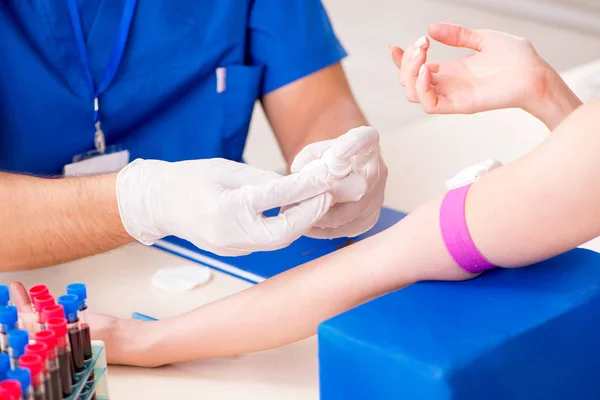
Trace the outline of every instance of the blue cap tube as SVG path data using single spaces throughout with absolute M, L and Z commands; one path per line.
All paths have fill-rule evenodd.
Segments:
M 10 369 L 10 359 L 8 354 L 6 353 L 0 353 L 0 381 L 1 381 L 7 378 L 6 374 Z
M 2 327 L 4 332 L 8 332 L 13 329 L 15 329 L 18 321 L 18 311 L 17 307 L 13 306 L 0 306 L 0 324 Z
M 20 329 L 14 329 L 8 333 L 9 353 L 13 359 L 17 359 L 25 353 L 25 347 L 29 342 L 29 335 L 28 331 Z
M 77 296 L 70 294 L 60 296 L 57 300 L 58 304 L 62 305 L 65 313 L 65 317 L 69 323 L 72 323 L 78 321 L 78 315 L 77 315 L 79 308 L 79 301 Z
M 14 369 L 7 372 L 7 379 L 14 379 L 20 382 L 23 393 L 23 397 L 28 396 L 31 389 L 31 374 L 29 369 L 21 368 L 18 367 Z
M 10 305 L 10 292 L 8 286 L 4 285 L 0 285 L 0 306 L 5 306 Z
M 87 293 L 87 289 L 85 284 L 81 283 L 74 283 L 67 286 L 66 290 L 67 294 L 74 295 L 78 298 L 78 305 L 80 311 L 86 308 Z
M 7 337 L 7 333 L 15 329 L 16 329 L 18 320 L 18 309 L 14 306 L 0 306 L 0 351 L 7 352 L 9 347 Z

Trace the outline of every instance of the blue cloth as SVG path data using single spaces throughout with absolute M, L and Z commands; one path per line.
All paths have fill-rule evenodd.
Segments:
M 346 55 L 333 31 L 320 0 L 158 0 L 138 2 L 124 55 L 114 80 L 100 99 L 100 117 L 108 145 L 122 145 L 130 151 L 132 158 L 148 158 L 175 161 L 186 159 L 221 157 L 241 161 L 250 119 L 255 101 L 262 96 L 284 85 L 341 60 Z M 60 174 L 64 164 L 71 162 L 73 155 L 94 149 L 93 94 L 82 65 L 65 1 L 53 0 L 28 1 L 8 0 L 0 3 L 0 170 L 46 174 Z M 94 84 L 98 85 L 105 73 L 115 42 L 124 2 L 120 0 L 77 0 Z M 219 67 L 227 68 L 226 92 L 217 94 L 215 69 Z
M 600 381 L 597 376 L 600 365 L 600 255 L 592 251 L 576 249 L 531 267 L 516 269 L 496 269 L 467 282 L 429 282 L 419 283 L 369 302 L 321 324 L 318 330 L 321 400 L 345 399 L 510 400 L 545 399 L 543 400 L 600 399 Z

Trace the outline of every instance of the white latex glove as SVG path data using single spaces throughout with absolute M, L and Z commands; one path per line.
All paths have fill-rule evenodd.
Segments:
M 370 229 L 377 222 L 384 199 L 384 193 L 388 170 L 380 154 L 379 139 L 379 133 L 373 127 L 360 127 L 351 130 L 336 139 L 313 143 L 305 147 L 295 158 L 291 166 L 292 173 L 297 173 L 303 170 L 311 170 L 323 162 L 319 161 L 326 151 L 330 150 L 332 155 L 341 160 L 345 160 L 351 164 L 351 169 L 349 175 L 340 179 L 336 179 L 329 176 L 328 180 L 332 183 L 333 205 L 329 210 L 306 235 L 317 238 L 354 237 Z
M 221 255 L 236 256 L 258 251 L 273 250 L 285 247 L 308 231 L 327 211 L 331 205 L 332 195 L 327 192 L 330 187 L 326 180 L 327 174 L 326 168 L 284 177 L 273 172 L 265 171 L 244 164 L 222 159 L 194 160 L 170 163 L 162 161 L 138 159 L 128 165 L 118 174 L 116 187 L 119 210 L 124 227 L 131 236 L 142 243 L 149 245 L 166 236 L 173 235 L 189 241 L 200 248 Z M 292 205 L 276 217 L 264 217 L 261 212 L 285 205 Z

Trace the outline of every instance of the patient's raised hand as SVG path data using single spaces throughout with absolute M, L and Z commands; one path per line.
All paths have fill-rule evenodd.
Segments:
M 421 103 L 425 113 L 446 114 L 452 113 L 467 114 L 496 109 L 509 108 L 522 108 L 543 121 L 551 130 L 582 103 L 579 100 L 550 66 L 540 57 L 531 43 L 525 39 L 501 32 L 490 30 L 472 30 L 461 26 L 441 23 L 430 24 L 428 32 L 433 40 L 449 46 L 471 49 L 476 52 L 467 56 L 438 63 L 427 62 L 427 54 L 429 47 L 429 41 L 425 36 L 419 39 L 404 50 L 390 45 L 390 51 L 395 64 L 400 70 L 400 84 L 406 88 L 406 98 L 412 102 Z

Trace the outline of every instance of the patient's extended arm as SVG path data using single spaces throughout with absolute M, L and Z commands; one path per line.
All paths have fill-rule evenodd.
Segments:
M 473 277 L 457 267 L 448 254 L 442 241 L 438 221 L 441 198 L 423 205 L 392 228 L 371 238 L 286 272 L 248 289 L 178 316 L 155 322 L 119 321 L 102 339 L 109 341 L 109 357 L 111 362 L 150 366 L 202 358 L 219 357 L 258 351 L 287 344 L 315 334 L 317 325 L 322 321 L 375 297 L 422 280 L 461 280 Z M 484 256 L 498 266 L 517 267 L 546 259 L 583 243 L 600 234 L 600 120 L 600 102 L 583 106 L 566 119 L 540 147 L 520 160 L 487 174 L 471 188 L 467 201 L 467 222 L 474 241 Z

